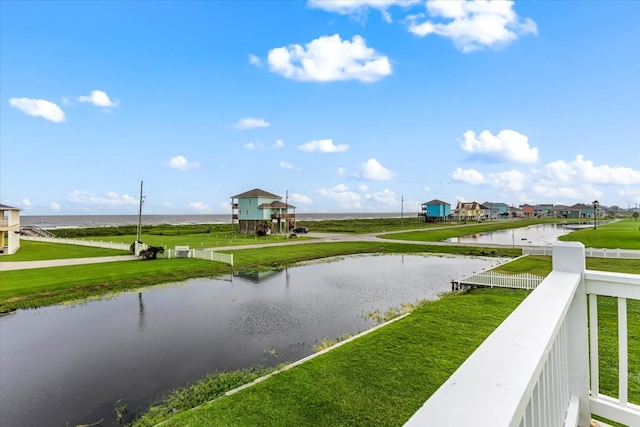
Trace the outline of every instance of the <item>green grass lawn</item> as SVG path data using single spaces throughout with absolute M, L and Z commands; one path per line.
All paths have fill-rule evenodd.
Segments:
M 542 276 L 548 275 L 552 269 L 552 258 L 549 256 L 526 256 L 493 269 L 495 271 L 506 274 L 513 274 L 530 273 Z M 640 274 L 640 259 L 592 258 L 587 256 L 586 261 L 586 268 L 592 270 L 616 272 L 634 274 Z
M 640 250 L 640 221 L 636 221 L 631 218 L 622 220 L 602 225 L 598 225 L 596 229 L 591 228 L 575 231 L 559 238 L 563 241 L 578 241 L 583 243 L 587 247 L 595 248 L 628 249 L 633 249 Z
M 183 412 L 173 418 L 165 425 L 176 426 L 341 426 L 401 426 L 526 296 L 529 292 L 518 290 L 484 289 L 457 296 L 448 296 L 419 308 L 407 317 L 312 360 L 231 396 L 226 397 L 193 411 Z M 187 409 L 172 407 L 169 411 L 155 410 L 155 419 L 141 419 L 135 424 L 139 426 L 153 425 L 173 411 Z M 213 400 L 219 393 L 208 397 Z M 205 400 L 201 396 L 197 404 Z
M 131 251 L 122 251 L 118 250 L 84 246 L 64 244 L 58 244 L 21 240 L 21 248 L 14 254 L 0 256 L 0 262 L 7 262 L 30 261 L 41 260 L 64 259 L 109 256 L 131 254 Z

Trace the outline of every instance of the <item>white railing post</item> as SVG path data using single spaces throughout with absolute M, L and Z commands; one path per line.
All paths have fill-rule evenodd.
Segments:
M 581 274 L 582 278 L 575 293 L 567 314 L 568 344 L 567 354 L 569 374 L 569 395 L 579 398 L 579 405 L 578 426 L 589 426 L 591 417 L 589 402 L 589 378 L 586 374 L 589 370 L 589 357 L 587 311 L 587 303 L 584 279 L 584 273 L 586 269 L 585 258 L 585 249 L 583 244 L 574 242 L 560 242 L 553 245 L 553 270 L 564 272 Z

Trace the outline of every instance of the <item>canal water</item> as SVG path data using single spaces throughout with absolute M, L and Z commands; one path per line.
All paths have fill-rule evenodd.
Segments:
M 400 255 L 350 257 L 294 267 L 282 271 L 212 279 L 197 279 L 150 288 L 73 306 L 57 306 L 21 311 L 0 319 L 0 426 L 72 426 L 104 420 L 102 426 L 117 425 L 115 405 L 128 405 L 124 421 L 128 422 L 155 400 L 172 390 L 216 371 L 231 370 L 257 365 L 270 366 L 300 359 L 313 353 L 313 347 L 324 338 L 334 338 L 346 333 L 356 334 L 375 325 L 363 315 L 375 309 L 382 311 L 422 299 L 435 299 L 439 293 L 450 290 L 450 281 L 461 272 L 481 271 L 505 260 L 495 258 Z
M 540 224 L 527 227 L 509 229 L 490 232 L 479 233 L 465 236 L 447 239 L 448 242 L 463 243 L 496 244 L 519 247 L 526 246 L 550 246 L 558 240 L 558 237 L 565 235 L 575 230 L 577 225 L 553 224 Z

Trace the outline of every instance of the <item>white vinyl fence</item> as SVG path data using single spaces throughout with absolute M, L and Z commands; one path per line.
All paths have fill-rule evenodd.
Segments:
M 634 259 L 640 259 L 640 250 L 622 249 L 592 248 L 585 248 L 585 257 L 611 258 Z M 522 255 L 533 255 L 552 256 L 552 247 L 522 247 Z
M 20 239 L 23 240 L 43 242 L 51 243 L 76 245 L 94 247 L 113 249 L 126 251 L 130 251 L 130 243 L 111 242 L 84 240 L 80 239 L 62 238 L 41 237 L 31 236 L 21 236 Z
M 509 275 L 491 271 L 489 271 L 471 274 L 459 274 L 457 281 L 459 285 L 473 285 L 525 289 L 535 289 L 544 279 L 544 277 L 528 273 Z
M 640 300 L 640 275 L 586 270 L 584 248 L 580 243 L 554 243 L 553 270 L 542 282 L 423 405 L 404 426 L 407 427 L 436 426 L 458 427 L 479 426 L 548 427 L 564 427 L 589 426 L 593 414 L 627 426 L 640 426 L 640 404 L 629 402 L 629 383 L 638 370 L 630 362 L 629 334 L 627 322 L 627 300 Z M 600 387 L 600 366 L 611 366 L 613 360 L 598 353 L 604 343 L 599 341 L 599 333 L 610 337 L 617 336 L 617 372 L 618 386 L 610 397 Z M 612 297 L 617 299 L 619 321 L 616 330 L 608 332 L 598 328 L 598 296 Z
M 225 263 L 233 266 L 233 254 L 228 254 L 218 253 L 208 250 L 200 250 L 176 247 L 176 249 L 166 249 L 163 255 L 159 255 L 159 257 L 164 257 L 169 259 L 176 258 L 194 258 Z

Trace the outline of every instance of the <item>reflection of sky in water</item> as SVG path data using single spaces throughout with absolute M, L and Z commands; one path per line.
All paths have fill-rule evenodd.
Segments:
M 565 228 L 558 224 L 542 224 L 528 227 L 482 233 L 454 238 L 448 239 L 446 241 L 464 243 L 480 243 L 522 246 L 551 246 L 554 242 L 558 241 L 558 237 L 569 233 L 575 230 Z
M 374 324 L 361 315 L 377 308 L 384 311 L 401 303 L 436 297 L 438 293 L 450 290 L 450 281 L 461 272 L 480 271 L 498 263 L 500 259 L 406 255 L 351 257 L 331 262 L 296 267 L 274 273 L 222 279 L 197 279 L 120 295 L 108 300 L 90 302 L 70 308 L 54 307 L 21 311 L 0 319 L 0 425 L 70 425 L 92 423 L 104 417 L 106 426 L 112 424 L 116 401 L 128 404 L 129 416 L 152 399 L 212 372 L 256 365 L 273 365 L 307 356 L 313 352 L 312 346 L 323 339 L 366 330 Z

